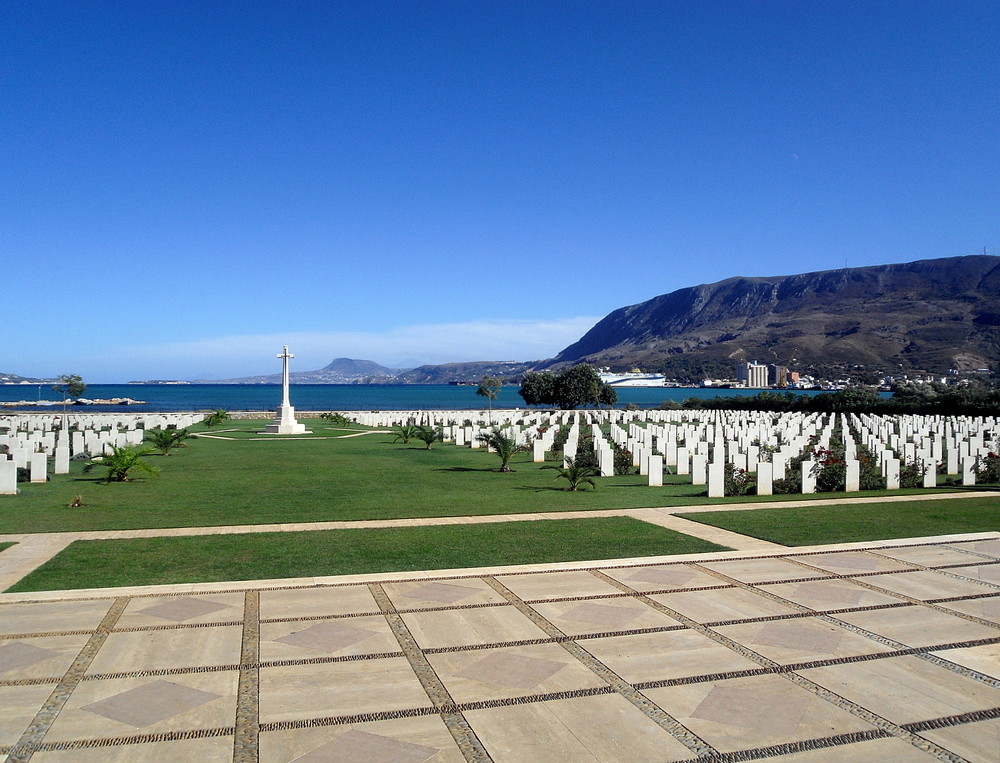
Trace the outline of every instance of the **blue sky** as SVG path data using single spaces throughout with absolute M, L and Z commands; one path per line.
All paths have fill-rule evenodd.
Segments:
M 286 342 L 297 356 L 292 370 L 313 370 L 342 355 L 397 365 L 490 359 L 530 360 L 553 356 L 611 310 L 678 289 L 735 276 L 762 276 L 1000 251 L 997 128 L 1000 123 L 1000 27 L 995 2 L 809 2 L 438 1 L 272 2 L 10 2 L 0 3 L 0 266 L 5 322 L 0 371 L 38 377 L 77 372 L 93 383 L 150 378 L 222 378 L 281 370 L 274 356 Z

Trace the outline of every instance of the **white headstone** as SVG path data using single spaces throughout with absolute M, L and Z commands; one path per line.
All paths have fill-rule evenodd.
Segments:
M 41 452 L 31 453 L 30 460 L 30 480 L 32 483 L 47 482 L 47 458 L 45 453 Z
M 69 448 L 64 446 L 58 446 L 55 450 L 54 474 L 65 474 L 69 473 L 69 461 L 70 455 Z
M 649 486 L 663 486 L 663 456 L 659 455 L 650 455 L 647 460 L 648 462 L 647 466 L 648 482 Z
M 17 467 L 13 460 L 8 459 L 5 455 L 0 454 L 0 494 L 7 495 L 17 495 Z

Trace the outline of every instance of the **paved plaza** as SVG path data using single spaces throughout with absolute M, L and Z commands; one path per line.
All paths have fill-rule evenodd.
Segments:
M 915 540 L 491 569 L 0 595 L 0 751 L 11 761 L 189 760 L 194 761 L 498 761 L 863 760 L 999 760 L 1000 756 L 1000 532 Z

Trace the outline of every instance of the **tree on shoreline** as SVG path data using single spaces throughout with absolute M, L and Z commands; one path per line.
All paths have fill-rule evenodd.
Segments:
M 615 389 L 601 380 L 600 376 L 594 367 L 586 363 L 573 366 L 557 374 L 550 372 L 526 372 L 519 392 L 527 405 L 552 405 L 561 409 L 572 409 L 588 405 L 598 406 L 603 405 L 611 406 L 617 402 L 617 393 Z
M 502 380 L 498 378 L 484 375 L 477 389 L 476 394 L 488 398 L 488 423 L 492 426 L 492 402 L 496 399 L 503 384 Z

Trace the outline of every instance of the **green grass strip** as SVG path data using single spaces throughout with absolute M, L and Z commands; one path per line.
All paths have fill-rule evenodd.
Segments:
M 0 551 L 2 551 L 12 546 L 16 545 L 15 542 L 3 542 L 5 543 L 0 543 Z
M 300 577 L 556 562 L 710 552 L 727 548 L 628 517 L 554 520 L 421 527 L 172 537 L 74 542 L 62 552 L 8 590 L 14 592 Z
M 1000 530 L 1000 496 L 993 498 L 977 498 L 830 506 L 821 505 L 798 508 L 779 508 L 742 511 L 684 513 L 684 518 L 787 546 L 801 546 L 993 531 Z

